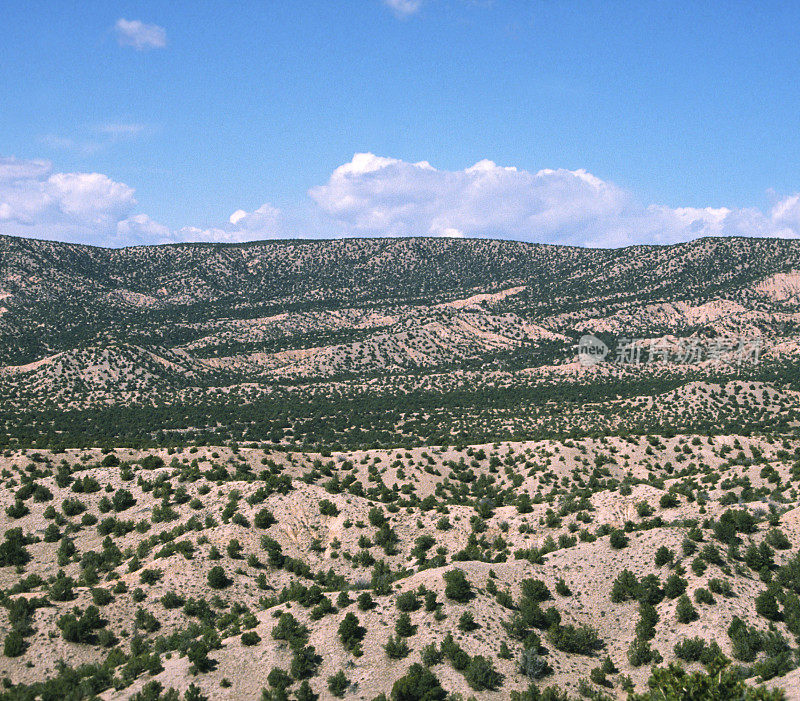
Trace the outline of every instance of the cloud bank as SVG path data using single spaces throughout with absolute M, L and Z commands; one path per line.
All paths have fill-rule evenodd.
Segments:
M 24 161 L 13 158 L 0 158 L 0 232 L 35 237 L 101 243 L 106 242 L 110 233 L 115 231 L 117 224 L 136 204 L 133 188 L 115 181 L 101 173 L 53 173 L 51 163 L 43 160 Z
M 283 211 L 267 203 L 252 211 L 238 209 L 212 228 L 187 225 L 173 230 L 136 209 L 135 189 L 99 173 L 57 173 L 49 161 L 0 158 L 0 233 L 114 246 L 187 241 L 213 241 L 236 242 L 274 238 L 336 236 L 406 236 L 487 237 L 562 244 L 609 247 L 646 243 L 673 243 L 701 237 L 731 235 L 792 238 L 800 236 L 800 193 L 781 198 L 767 211 L 754 208 L 672 208 L 658 204 L 643 204 L 631 193 L 584 170 L 546 169 L 532 172 L 483 160 L 460 171 L 439 170 L 426 161 L 413 163 L 368 153 L 358 153 L 348 162 L 336 168 L 325 183 L 309 190 L 307 201 L 295 211 Z
M 732 210 L 725 208 L 670 208 L 660 205 L 644 206 L 630 193 L 583 170 L 545 169 L 535 173 L 483 160 L 461 171 L 439 171 L 426 162 L 412 163 L 362 152 L 333 172 L 327 184 L 312 189 L 308 194 L 324 211 L 351 232 L 363 235 L 422 235 L 477 236 L 594 246 L 618 246 L 639 243 L 671 243 L 708 235 L 797 236 L 800 231 L 800 195 L 780 201 L 767 215 L 755 209 Z

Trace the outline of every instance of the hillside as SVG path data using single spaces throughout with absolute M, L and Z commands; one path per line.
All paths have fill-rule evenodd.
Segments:
M 18 604 L 0 612 L 3 629 L 21 631 L 0 661 L 1 674 L 25 686 L 51 676 L 66 684 L 53 662 L 63 659 L 108 699 L 127 698 L 153 682 L 182 690 L 195 683 L 211 698 L 256 698 L 262 688 L 282 699 L 272 668 L 291 670 L 293 693 L 305 679 L 322 698 L 333 698 L 328 681 L 342 671 L 346 698 L 371 699 L 389 691 L 412 663 L 423 661 L 451 694 L 500 700 L 533 684 L 556 685 L 568 693 L 618 693 L 646 682 L 651 662 L 679 658 L 696 670 L 699 660 L 720 652 L 742 665 L 738 673 L 776 682 L 796 665 L 792 642 L 800 632 L 797 544 L 800 528 L 795 502 L 800 463 L 800 441 L 734 436 L 707 438 L 671 437 L 488 444 L 469 447 L 339 452 L 332 455 L 225 448 L 7 453 L 0 461 L 6 479 L 3 522 L 7 543 L 0 552 L 0 584 Z M 464 573 L 457 587 L 452 572 Z
M 775 391 L 797 390 L 797 354 L 800 335 L 800 246 L 796 240 L 704 239 L 674 246 L 600 250 L 483 240 L 405 239 L 359 239 L 320 241 L 273 241 L 236 245 L 190 244 L 112 250 L 0 236 L 0 400 L 0 419 L 8 436 L 29 444 L 53 442 L 56 431 L 66 445 L 79 445 L 78 427 L 123 424 L 110 438 L 137 443 L 156 439 L 156 430 L 211 433 L 217 441 L 235 439 L 271 440 L 291 427 L 292 442 L 317 443 L 322 438 L 310 429 L 321 414 L 334 432 L 325 441 L 403 443 L 410 439 L 372 410 L 390 400 L 425 435 L 439 430 L 425 417 L 455 414 L 463 439 L 533 438 L 558 429 L 550 425 L 547 392 L 585 405 L 589 386 L 601 401 L 665 393 L 688 381 L 724 382 L 745 377 L 775 385 Z M 719 339 L 759 338 L 762 361 L 744 368 L 731 353 L 715 362 L 670 362 L 633 368 L 605 363 L 617 391 L 597 388 L 594 375 L 574 366 L 576 342 L 583 333 L 598 333 L 613 347 L 623 337 L 677 344 L 689 339 L 708 345 Z M 337 413 L 344 405 L 367 437 L 341 435 Z M 522 431 L 506 422 L 507 409 L 538 418 Z M 56 410 L 58 416 L 45 433 L 34 414 Z M 152 414 L 165 406 L 177 409 L 167 423 Z M 618 421 L 635 431 L 636 417 L 622 416 Z M 487 415 L 479 421 L 473 413 L 478 404 Z M 791 425 L 791 411 L 779 420 Z M 612 403 L 603 412 L 618 413 Z M 137 426 L 149 425 L 147 436 Z
M 0 699 L 498 701 L 663 700 L 663 686 L 684 672 L 656 669 L 677 661 L 685 671 L 683 700 L 800 698 L 800 240 L 703 239 L 673 246 L 596 250 L 475 239 L 352 239 L 106 249 L 0 236 Z M 587 358 L 584 335 L 603 356 Z

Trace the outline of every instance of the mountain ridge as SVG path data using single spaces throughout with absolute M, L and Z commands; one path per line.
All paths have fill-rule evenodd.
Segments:
M 575 364 L 575 344 L 586 333 L 601 334 L 611 351 L 606 367 L 626 396 L 664 381 L 663 392 L 682 382 L 746 377 L 766 382 L 797 376 L 800 304 L 800 241 L 780 239 L 709 238 L 668 246 L 590 249 L 487 239 L 395 238 L 266 241 L 237 244 L 188 244 L 110 249 L 0 236 L 0 368 L 32 367 L 0 373 L 0 399 L 10 409 L 3 426 L 19 439 L 21 413 L 54 408 L 79 412 L 123 404 L 122 386 L 130 406 L 181 406 L 191 400 L 193 420 L 216 426 L 212 413 L 222 411 L 233 421 L 224 397 L 237 397 L 246 404 L 277 400 L 276 425 L 297 424 L 303 431 L 292 439 L 312 440 L 314 412 L 328 416 L 343 440 L 346 407 L 362 403 L 359 420 L 390 434 L 389 423 L 369 414 L 370 397 L 416 398 L 408 413 L 429 422 L 455 400 L 466 429 L 487 440 L 495 430 L 507 438 L 502 405 L 531 397 L 527 411 L 539 416 L 550 412 L 537 386 L 545 381 L 557 397 L 575 393 L 568 374 L 586 370 Z M 744 335 L 762 339 L 764 363 L 743 368 L 730 352 L 721 365 L 679 363 L 628 368 L 613 363 L 616 341 L 626 336 L 676 347 L 686 342 L 707 344 Z M 254 418 L 243 413 L 235 435 L 250 435 Z M 633 411 L 612 421 L 631 427 L 638 424 Z M 494 392 L 494 407 L 482 409 L 486 391 Z M 465 376 L 472 377 L 471 400 L 463 394 Z M 97 382 L 96 367 L 117 382 Z M 290 419 L 293 407 L 309 417 Z M 258 435 L 278 435 L 264 426 Z M 791 423 L 791 410 L 779 419 Z M 389 440 L 406 440 L 402 431 Z

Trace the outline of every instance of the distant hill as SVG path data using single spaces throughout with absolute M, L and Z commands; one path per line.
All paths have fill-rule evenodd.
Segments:
M 709 238 L 671 246 L 639 246 L 621 249 L 592 249 L 478 239 L 404 238 L 271 241 L 240 244 L 183 244 L 112 249 L 0 236 L 0 397 L 5 401 L 7 423 L 26 410 L 46 407 L 75 410 L 189 403 L 194 410 L 246 395 L 248 405 L 270 393 L 273 408 L 296 403 L 301 392 L 305 408 L 324 400 L 426 395 L 410 407 L 414 415 L 428 400 L 440 406 L 444 392 L 517 392 L 534 382 L 575 383 L 559 369 L 574 361 L 576 340 L 587 331 L 602 335 L 611 346 L 621 337 L 687 339 L 759 336 L 772 373 L 793 377 L 800 331 L 800 240 Z M 721 368 L 674 363 L 662 368 L 613 369 L 614 382 L 627 382 L 620 397 L 651 375 L 672 384 L 720 377 Z M 476 395 L 458 400 L 474 424 Z M 769 382 L 764 364 L 745 374 Z M 727 370 L 741 380 L 743 370 L 728 361 Z M 277 409 L 277 424 L 285 424 L 289 414 Z M 275 435 L 277 429 L 261 429 L 250 433 Z M 493 416 L 487 434 L 499 429 Z M 193 419 L 205 424 L 211 415 Z

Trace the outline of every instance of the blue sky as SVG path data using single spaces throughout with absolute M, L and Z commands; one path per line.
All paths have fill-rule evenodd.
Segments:
M 111 245 L 184 240 L 242 240 L 283 236 L 380 235 L 486 236 L 594 245 L 685 240 L 701 235 L 797 236 L 800 231 L 800 89 L 798 85 L 800 4 L 788 2 L 594 2 L 590 0 L 388 0 L 217 2 L 51 2 L 10 2 L 4 10 L 0 62 L 0 232 Z

